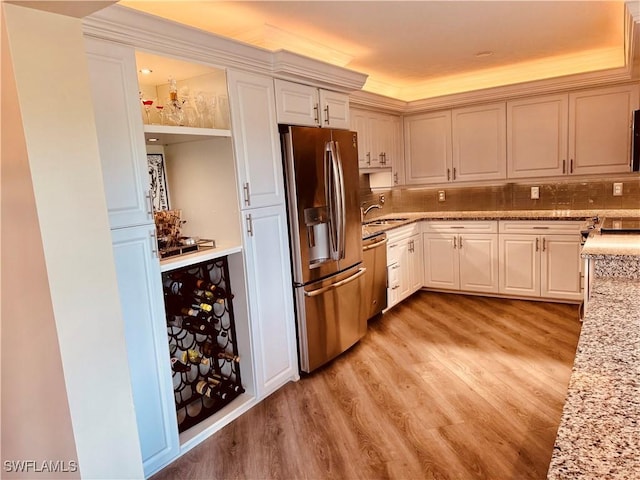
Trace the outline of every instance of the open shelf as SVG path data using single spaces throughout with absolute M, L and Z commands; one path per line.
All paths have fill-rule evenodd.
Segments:
M 160 144 L 161 145 L 166 145 L 196 141 L 216 137 L 231 137 L 231 131 L 227 129 L 204 128 L 181 126 L 174 126 L 150 124 L 145 124 L 144 127 L 145 140 L 148 145 Z M 156 138 L 158 141 L 150 141 L 149 138 Z

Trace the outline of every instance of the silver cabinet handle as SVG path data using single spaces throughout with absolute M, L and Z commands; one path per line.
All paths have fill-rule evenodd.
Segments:
M 366 163 L 369 165 L 371 165 L 371 153 L 369 152 L 366 153 L 366 159 L 367 157 Z
M 453 171 L 453 179 L 455 182 L 456 178 L 456 169 L 454 166 Z
M 574 169 L 573 166 L 574 162 L 573 159 L 570 159 L 570 172 L 568 172 L 572 174 Z
M 546 251 L 546 239 L 547 238 L 543 237 L 542 242 L 542 250 L 543 252 Z
M 329 117 L 329 105 L 327 104 L 324 110 L 326 115 L 325 120 L 325 122 L 328 126 L 330 122 Z
M 462 236 L 459 236 L 459 248 L 461 249 L 463 247 L 463 243 Z
M 536 238 L 536 240 L 535 251 L 539 251 L 539 238 Z
M 251 214 L 247 214 L 246 217 L 247 233 L 251 236 L 253 237 L 254 234 L 253 229 L 252 220 L 252 216 Z
M 453 248 L 456 249 L 457 247 L 457 243 L 456 245 L 457 240 L 455 239 L 458 237 L 454 236 L 453 239 Z
M 398 174 L 396 171 L 393 175 L 394 179 L 394 184 L 398 184 Z
M 317 104 L 315 104 L 314 109 L 314 119 L 316 124 L 320 124 L 319 113 L 319 105 Z
M 547 226 L 534 226 L 531 228 L 535 229 L 542 230 L 547 230 L 550 228 Z
M 152 256 L 155 258 L 160 258 L 159 256 L 157 238 L 155 229 L 150 231 L 151 247 Z
M 328 286 L 309 292 L 305 291 L 304 295 L 308 297 L 314 297 L 322 294 L 330 290 L 338 288 L 355 280 L 360 277 L 366 272 L 366 268 L 360 268 L 355 274 L 345 279 Z
M 150 219 L 154 219 L 153 210 L 154 212 L 152 194 L 150 190 L 147 190 L 145 196 L 145 197 L 147 201 L 147 213 Z
M 398 247 L 397 246 L 397 244 L 392 244 L 388 246 L 389 249 L 394 248 Z
M 563 163 L 562 172 L 564 174 L 566 174 L 566 159 L 563 159 Z
M 454 226 L 456 225 L 449 227 L 452 229 L 463 229 L 466 227 L 462 226 Z
M 399 285 L 396 285 L 392 287 L 391 290 L 395 290 L 399 288 Z
M 450 181 L 450 170 L 451 169 L 447 168 L 447 181 Z
M 245 206 L 250 206 L 250 189 L 249 182 L 245 182 L 243 187 L 244 195 L 244 200 Z

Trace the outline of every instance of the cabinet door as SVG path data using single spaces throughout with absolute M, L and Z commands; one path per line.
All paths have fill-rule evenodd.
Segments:
M 551 298 L 578 300 L 582 299 L 581 280 L 580 240 L 577 235 L 548 235 L 542 238 L 541 255 L 541 296 Z
M 509 101 L 507 105 L 507 178 L 518 178 L 563 175 L 567 170 L 568 106 L 568 98 L 567 94 L 563 94 Z
M 276 79 L 275 81 L 276 107 L 277 123 L 293 125 L 314 126 L 320 126 L 319 96 L 317 88 Z
M 283 205 L 279 206 L 247 210 L 243 212 L 245 224 L 244 234 L 251 330 L 253 336 L 258 397 L 262 398 L 274 391 L 290 380 L 298 378 L 294 312 L 293 307 L 293 285 L 291 275 L 286 209 Z
M 503 102 L 495 104 L 456 109 L 452 110 L 452 154 L 453 164 L 452 180 L 468 181 L 502 179 L 506 178 L 506 106 Z
M 93 39 L 85 39 L 94 111 L 106 198 L 111 228 L 145 224 L 154 221 L 149 193 L 150 186 L 144 138 L 142 115 L 138 93 L 135 56 L 133 48 Z
M 387 295 L 387 310 L 392 307 L 399 303 L 400 299 L 399 295 L 400 283 L 400 265 L 397 261 L 387 266 L 387 276 L 388 280 Z
M 167 334 L 159 262 L 154 251 L 156 247 L 153 224 L 139 227 L 112 230 L 112 238 L 115 264 L 121 305 L 125 326 L 125 333 L 134 404 L 145 475 L 149 476 L 179 455 L 179 441 Z
M 451 142 L 451 110 L 405 117 L 404 122 L 405 164 L 405 184 L 416 184 L 441 183 L 449 181 L 451 177 L 451 161 L 452 157 Z
M 324 127 L 343 129 L 349 129 L 349 99 L 348 95 L 341 93 L 324 90 L 319 90 L 319 99 L 321 107 L 321 125 Z
M 275 101 L 273 80 L 268 77 L 229 70 L 227 74 L 231 112 L 232 129 L 238 173 L 239 190 L 241 194 L 241 209 L 284 204 L 284 192 L 282 163 L 279 136 L 275 111 Z
M 379 140 L 378 149 L 378 155 L 380 166 L 385 167 L 391 167 L 394 162 L 396 146 L 396 124 L 394 120 L 394 116 L 386 114 L 380 114 L 377 120 L 378 122 L 378 136 Z
M 358 140 L 358 156 L 359 168 L 371 168 L 371 153 L 370 149 L 371 135 L 369 123 L 369 113 L 366 111 L 353 109 L 350 113 L 350 126 L 351 130 L 356 131 Z
M 525 296 L 539 296 L 540 292 L 539 269 L 540 271 L 539 237 L 534 235 L 518 235 L 500 234 L 499 256 L 500 260 L 499 283 L 501 293 Z
M 409 280 L 409 288 L 411 294 L 422 288 L 423 282 L 424 261 L 423 252 L 423 244 L 421 234 L 417 234 L 410 237 L 409 242 L 409 256 L 408 260 Z
M 433 288 L 452 289 L 459 289 L 460 280 L 459 275 L 459 259 L 457 247 L 457 234 L 433 234 L 423 234 L 424 264 L 424 286 Z
M 399 277 L 398 302 L 406 298 L 412 293 L 411 288 L 411 284 L 410 273 L 411 269 L 410 264 L 409 239 L 405 239 L 398 242 L 398 253 L 399 257 L 398 262 L 399 267 L 398 272 Z
M 460 269 L 460 289 L 466 291 L 488 292 L 497 293 L 499 290 L 498 275 L 499 271 L 498 262 L 498 234 L 466 234 L 459 236 L 458 246 Z
M 590 174 L 624 172 L 630 171 L 631 127 L 632 111 L 638 108 L 638 86 L 625 86 L 586 91 L 570 94 L 569 101 L 569 174 Z

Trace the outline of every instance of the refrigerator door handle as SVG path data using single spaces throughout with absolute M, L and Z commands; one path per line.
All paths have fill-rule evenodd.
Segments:
M 307 297 L 314 297 L 322 294 L 328 291 L 333 289 L 338 288 L 355 280 L 362 276 L 366 272 L 366 268 L 361 267 L 356 273 L 349 277 L 345 279 L 325 287 L 309 292 L 305 291 L 304 294 Z
M 345 259 L 346 228 L 346 213 L 345 204 L 346 200 L 345 195 L 344 180 L 344 176 L 340 151 L 340 147 L 337 141 L 334 142 L 334 147 L 338 176 L 338 184 L 339 188 L 338 192 L 340 208 L 339 239 L 339 259 Z
M 335 164 L 334 160 L 332 142 L 328 141 L 325 146 L 325 156 L 324 160 L 325 164 L 324 172 L 325 176 L 325 197 L 328 204 L 329 216 L 329 230 L 331 257 L 334 261 L 338 259 L 338 224 L 335 187 L 336 189 L 336 181 Z

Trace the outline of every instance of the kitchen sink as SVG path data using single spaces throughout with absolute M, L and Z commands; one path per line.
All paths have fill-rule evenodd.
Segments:
M 385 226 L 396 225 L 400 223 L 406 222 L 409 218 L 388 218 L 390 219 L 386 219 L 372 220 L 364 223 L 364 226 Z

